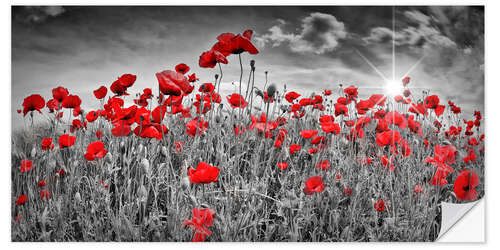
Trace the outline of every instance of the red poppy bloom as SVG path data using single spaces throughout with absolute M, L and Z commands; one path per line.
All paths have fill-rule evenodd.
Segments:
M 129 124 L 119 121 L 115 123 L 112 124 L 114 125 L 113 129 L 111 129 L 112 134 L 117 137 L 122 136 L 127 136 L 129 135 L 131 131 L 131 127 Z
M 98 158 L 102 158 L 106 155 L 107 151 L 105 148 L 104 143 L 101 141 L 96 141 L 88 145 L 86 154 L 83 156 L 89 161 L 93 161 L 96 157 Z
M 309 139 L 311 138 L 319 132 L 316 130 L 302 130 L 300 133 L 301 136 L 305 139 Z
M 53 98 L 59 102 L 62 102 L 65 97 L 68 96 L 69 92 L 66 88 L 59 86 L 59 87 L 52 89 L 52 92 Z
M 199 117 L 197 117 L 187 123 L 186 126 L 186 133 L 193 137 L 196 135 L 200 135 L 206 130 L 208 126 L 208 122 L 203 120 L 203 118 Z
M 347 187 L 345 187 L 344 190 L 344 195 L 352 195 L 352 189 Z
M 204 52 L 200 55 L 199 60 L 199 66 L 203 68 L 214 68 L 217 63 L 221 63 L 225 64 L 229 63 L 225 55 L 218 51 L 212 49 L 212 50 Z
M 373 108 L 374 104 L 370 99 L 366 99 L 368 100 L 361 100 L 356 104 L 356 108 L 359 114 L 364 114 L 372 108 Z
M 386 208 L 385 204 L 383 200 L 376 200 L 378 201 L 374 204 L 374 208 L 379 212 L 381 212 L 385 210 Z
M 410 77 L 404 77 L 402 80 L 403 86 L 405 86 L 409 84 L 410 82 Z
M 178 141 L 176 142 L 175 143 L 175 151 L 179 153 L 183 152 L 182 151 L 183 145 L 183 143 Z
M 301 95 L 296 92 L 292 91 L 290 92 L 289 92 L 285 95 L 285 99 L 290 103 L 293 103 L 294 100 L 301 96 Z
M 96 111 L 90 111 L 86 116 L 86 120 L 89 122 L 93 122 L 99 117 Z
M 308 150 L 309 154 L 314 154 L 318 152 L 319 151 L 318 148 L 312 147 L 314 148 L 311 148 Z
M 384 116 L 384 120 L 389 124 L 393 124 L 398 126 L 399 128 L 404 129 L 408 126 L 407 119 L 402 115 L 396 111 L 390 111 Z
M 220 169 L 214 166 L 212 166 L 205 162 L 200 162 L 196 168 L 196 170 L 191 168 L 189 170 L 189 178 L 191 183 L 200 184 L 200 183 L 207 184 L 213 182 L 218 182 L 217 178 L 219 174 L 220 170 Z
M 325 96 L 328 96 L 332 94 L 332 91 L 327 89 L 325 89 L 323 93 Z
M 42 187 L 46 186 L 46 181 L 44 180 L 42 180 L 38 182 L 37 185 L 38 187 Z
M 411 91 L 409 89 L 405 89 L 403 93 L 403 94 L 405 97 L 409 97 L 411 95 Z
M 184 220 L 181 226 L 190 226 L 194 230 L 194 234 L 191 242 L 203 242 L 207 237 L 211 235 L 211 231 L 207 227 L 213 226 L 213 221 L 215 213 L 212 209 L 208 208 L 193 208 L 192 215 L 192 220 Z
M 37 94 L 33 95 L 32 95 L 25 98 L 22 105 L 23 107 L 23 113 L 25 117 L 27 113 L 31 111 L 35 111 L 35 110 L 41 113 L 40 109 L 41 110 L 44 106 L 45 108 L 45 101 L 40 95 Z
M 398 131 L 393 130 L 389 130 L 381 133 L 377 133 L 376 137 L 376 141 L 377 145 L 382 147 L 385 146 L 389 145 L 393 145 L 401 140 L 401 137 Z
M 324 123 L 321 123 L 321 127 L 324 132 L 327 133 L 332 133 L 336 134 L 336 135 L 340 133 L 340 128 L 339 124 L 332 122 L 328 122 Z
M 394 171 L 395 169 L 395 167 L 393 163 L 393 158 L 391 157 L 389 158 L 385 155 L 381 157 L 381 162 L 384 167 L 387 168 L 389 167 L 391 171 Z
M 289 148 L 290 155 L 292 155 L 296 152 L 300 151 L 301 147 L 301 146 L 297 144 L 293 144 L 291 145 L 290 146 L 290 150 Z
M 59 137 L 59 145 L 61 149 L 64 148 L 69 147 L 74 145 L 76 138 L 67 134 L 64 134 Z
M 181 63 L 175 66 L 176 73 L 177 72 L 183 74 L 187 73 L 190 69 L 191 68 L 187 65 L 183 63 Z
M 305 187 L 303 190 L 303 191 L 306 195 L 310 195 L 314 193 L 315 192 L 319 193 L 323 191 L 325 188 L 326 187 L 324 183 L 323 182 L 323 178 L 320 176 L 311 176 L 305 183 Z
M 199 92 L 208 93 L 210 93 L 214 91 L 215 87 L 212 83 L 203 83 L 199 88 Z
M 99 87 L 96 91 L 95 89 L 93 92 L 94 96 L 98 99 L 102 99 L 106 96 L 107 92 L 107 88 L 104 86 Z
M 359 88 L 355 88 L 357 87 L 351 85 L 351 86 L 345 89 L 344 88 L 344 93 L 348 95 L 349 99 L 353 99 L 357 97 L 358 94 L 357 89 Z
M 387 98 L 383 95 L 379 94 L 372 94 L 369 99 L 373 104 L 373 106 L 377 105 L 380 106 L 384 106 Z
M 228 102 L 233 109 L 236 108 L 245 108 L 247 105 L 248 104 L 241 95 L 235 93 L 230 96 L 231 97 L 226 97 Z
M 418 183 L 414 188 L 414 193 L 417 193 L 415 194 L 420 193 L 422 192 L 422 185 L 421 187 Z
M 435 109 L 434 110 L 437 117 L 438 115 L 438 117 L 444 113 L 445 107 L 444 105 L 437 105 Z
M 320 161 L 316 167 L 319 169 L 323 170 L 327 170 L 329 169 L 331 165 L 329 161 L 327 160 L 324 160 Z
M 394 99 L 396 102 L 401 103 L 405 100 L 404 99 L 401 95 L 396 95 L 394 98 Z
M 124 74 L 118 78 L 118 80 L 120 83 L 120 85 L 126 88 L 128 88 L 132 86 L 135 83 L 137 76 L 132 74 Z
M 29 172 L 32 168 L 33 166 L 32 161 L 26 160 L 22 160 L 20 168 L 20 172 Z
M 42 150 L 46 150 L 53 149 L 54 147 L 52 140 L 52 138 L 44 138 L 42 141 Z
M 50 191 L 48 190 L 41 190 L 40 192 L 40 196 L 42 200 L 45 199 L 50 199 Z
M 16 199 L 16 205 L 22 205 L 26 203 L 27 201 L 27 196 L 28 195 L 24 194 L 20 196 Z
M 171 95 L 178 96 L 191 93 L 194 88 L 195 87 L 190 85 L 188 80 L 183 74 L 170 70 L 166 70 L 155 74 L 159 83 L 159 87 L 161 92 L 166 95 Z
M 113 82 L 110 87 L 110 90 L 117 96 L 129 95 L 130 94 L 125 91 L 127 91 L 127 87 L 123 86 L 121 82 L 118 80 L 117 80 Z
M 454 192 L 456 196 L 459 200 L 474 200 L 477 198 L 478 194 L 476 190 L 475 191 L 475 187 L 479 185 L 479 178 L 477 174 L 475 172 L 467 170 L 464 170 L 459 174 L 454 183 Z
M 54 110 L 59 110 L 59 106 L 60 102 L 55 99 L 49 99 L 51 100 L 47 101 L 46 105 L 49 110 L 50 113 L 54 112 Z
M 100 139 L 101 138 L 103 134 L 102 131 L 98 130 L 97 129 L 96 134 L 97 139 Z
M 286 162 L 279 162 L 281 163 L 277 163 L 277 167 L 283 170 L 287 169 L 288 165 L 288 163 Z
M 439 97 L 436 95 L 430 95 L 432 96 L 427 96 L 424 101 L 426 106 L 426 108 L 431 109 L 435 109 L 439 104 Z
M 67 108 L 73 108 L 73 109 L 80 106 L 82 101 L 81 100 L 78 95 L 67 95 L 62 101 L 62 107 Z
M 223 33 L 217 37 L 218 41 L 212 48 L 212 50 L 216 50 L 223 54 L 223 55 L 227 56 L 231 54 L 240 54 L 246 51 L 252 54 L 258 54 L 259 51 L 255 47 L 250 41 L 253 30 L 247 30 L 242 34 L 235 35 L 232 33 Z

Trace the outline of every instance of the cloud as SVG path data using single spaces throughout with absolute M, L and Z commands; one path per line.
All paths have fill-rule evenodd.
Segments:
M 301 31 L 297 34 L 284 32 L 283 27 L 286 23 L 282 20 L 278 20 L 279 24 L 271 27 L 266 34 L 256 38 L 257 44 L 262 47 L 266 44 L 271 44 L 271 46 L 276 47 L 282 44 L 287 43 L 291 51 L 301 53 L 309 53 L 322 54 L 333 51 L 339 44 L 339 40 L 345 39 L 347 36 L 347 32 L 344 23 L 337 20 L 335 16 L 323 13 L 315 12 L 306 17 L 301 20 Z
M 62 6 L 26 6 L 22 7 L 22 11 L 16 12 L 15 18 L 19 21 L 25 23 L 39 23 L 44 22 L 47 18 L 51 17 L 55 17 L 60 15 L 66 11 Z
M 394 32 L 390 29 L 386 27 L 376 27 L 371 29 L 369 35 L 363 38 L 364 41 L 368 43 L 385 43 L 392 40 L 394 35 L 394 39 L 396 46 L 408 46 L 418 48 L 428 48 L 433 47 L 454 48 L 457 46 L 455 42 L 446 36 L 438 29 L 430 24 L 431 17 L 428 16 L 416 10 L 414 11 L 405 11 L 404 15 L 409 23 L 416 26 L 408 26 L 402 30 Z

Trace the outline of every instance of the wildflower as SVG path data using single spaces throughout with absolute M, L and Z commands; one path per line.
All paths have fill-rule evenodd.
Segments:
M 475 172 L 467 170 L 463 170 L 458 176 L 455 180 L 453 189 L 456 196 L 459 200 L 474 200 L 477 198 L 478 194 L 475 188 L 479 183 L 479 178 L 477 174 Z
M 24 194 L 20 196 L 16 199 L 16 205 L 22 205 L 26 203 L 27 201 L 27 196 L 28 195 Z
M 44 138 L 42 141 L 42 150 L 47 150 L 52 149 L 54 148 L 53 139 L 51 138 Z
M 233 109 L 236 108 L 245 108 L 247 105 L 248 104 L 241 95 L 235 93 L 230 96 L 231 97 L 226 97 L 228 102 Z
M 327 160 L 323 160 L 321 161 L 317 164 L 316 168 L 323 170 L 327 170 L 329 169 L 331 165 L 329 161 Z
M 25 117 L 27 113 L 35 110 L 41 113 L 40 109 L 41 110 L 44 106 L 45 108 L 45 101 L 40 95 L 36 94 L 37 95 L 31 95 L 25 98 L 22 105 L 23 105 L 23 113 Z
M 385 204 L 383 200 L 376 200 L 378 201 L 374 204 L 374 208 L 379 212 L 381 212 L 385 210 L 386 208 Z
M 23 160 L 21 161 L 20 172 L 24 173 L 25 172 L 29 172 L 32 168 L 33 166 L 32 161 L 27 160 Z
M 95 89 L 93 92 L 94 96 L 98 99 L 102 99 L 106 96 L 107 92 L 107 88 L 104 86 L 99 87 L 96 91 Z
M 88 145 L 86 154 L 83 156 L 89 161 L 93 161 L 96 157 L 98 158 L 102 158 L 106 155 L 107 151 L 105 148 L 104 143 L 101 141 L 96 141 Z
M 277 167 L 283 170 L 287 169 L 288 165 L 288 163 L 286 162 L 279 162 L 281 163 L 277 163 Z
M 189 172 L 190 182 L 196 184 L 203 183 L 205 184 L 218 181 L 217 178 L 220 171 L 220 169 L 216 167 L 212 166 L 205 162 L 200 162 L 196 168 L 196 170 L 191 168 L 190 167 Z
M 323 178 L 320 176 L 311 176 L 305 183 L 305 187 L 303 190 L 303 191 L 306 195 L 310 195 L 314 193 L 315 192 L 319 193 L 323 191 L 325 189 L 325 185 L 323 182 Z
M 64 148 L 73 146 L 76 140 L 76 138 L 67 134 L 64 134 L 59 137 L 59 145 L 61 149 Z
M 300 133 L 301 136 L 305 139 L 309 139 L 318 133 L 318 131 L 316 130 L 302 130 Z
M 213 226 L 213 221 L 215 213 L 212 209 L 208 208 L 193 208 L 192 215 L 192 220 L 184 220 L 181 226 L 190 226 L 194 230 L 194 234 L 192 240 L 194 242 L 200 242 L 204 241 L 207 237 L 211 235 L 211 231 L 207 227 Z
M 176 73 L 177 72 L 182 74 L 186 74 L 190 69 L 191 68 L 187 65 L 183 63 L 181 63 L 175 66 Z

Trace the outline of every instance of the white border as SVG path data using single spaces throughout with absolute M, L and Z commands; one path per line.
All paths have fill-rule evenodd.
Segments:
M 320 249 L 353 249 L 385 249 L 389 247 L 406 248 L 410 247 L 421 248 L 437 247 L 441 248 L 462 249 L 493 247 L 499 243 L 498 231 L 493 228 L 498 220 L 498 200 L 495 196 L 498 190 L 498 160 L 495 156 L 495 152 L 500 149 L 498 145 L 499 140 L 497 127 L 500 123 L 498 112 L 499 105 L 497 101 L 500 93 L 500 83 L 495 68 L 499 55 L 500 40 L 498 36 L 498 28 L 500 12 L 499 1 L 469 1 L 447 0 L 436 1 L 428 0 L 410 1 L 406 0 L 364 1 L 355 0 L 329 1 L 270 1 L 260 0 L 251 2 L 238 0 L 226 1 L 203 1 L 179 0 L 163 1 L 153 0 L 142 2 L 135 2 L 115 0 L 62 1 L 40 0 L 32 1 L 13 1 L 9 3 L 2 2 L 1 15 L 3 19 L 0 23 L 2 38 L 2 58 L 3 80 L 0 101 L 0 116 L 4 122 L 0 124 L 1 137 L 2 175 L 0 192 L 2 203 L 0 213 L 1 242 L 7 244 L 9 248 L 26 249 L 47 249 L 100 247 L 108 249 L 129 249 L 140 247 L 164 249 L 169 247 L 191 249 L 225 249 L 262 247 L 277 248 L 297 248 L 312 247 Z M 487 244 L 449 244 L 399 243 L 337 244 L 325 244 L 321 243 L 309 244 L 300 243 L 296 244 L 278 243 L 225 243 L 213 244 L 165 243 L 134 244 L 126 243 L 59 243 L 55 244 L 15 243 L 10 242 L 10 206 L 11 201 L 10 192 L 10 129 L 11 125 L 10 108 L 10 80 L 11 72 L 10 63 L 11 59 L 10 50 L 11 45 L 10 28 L 11 12 L 10 5 L 165 5 L 163 4 L 178 5 L 284 5 L 427 5 L 486 5 L 486 68 L 485 105 L 486 135 L 487 140 L 486 153 L 487 157 L 486 164 L 486 190 L 487 194 L 485 198 L 486 210 L 488 220 L 486 232 L 486 238 Z M 466 230 L 476 230 L 477 224 L 463 220 Z M 493 198 L 488 200 L 488 194 L 493 194 Z M 470 214 L 478 209 L 477 205 Z M 462 234 L 461 239 L 465 239 L 466 235 Z

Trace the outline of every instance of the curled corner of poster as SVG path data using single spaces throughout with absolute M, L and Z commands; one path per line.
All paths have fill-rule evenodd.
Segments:
M 485 242 L 485 224 L 484 215 L 485 217 L 484 209 L 485 205 L 484 199 L 479 199 L 481 200 L 463 204 L 458 204 L 442 202 L 442 214 L 441 229 L 438 237 L 436 241 L 439 242 L 467 242 L 478 243 Z

